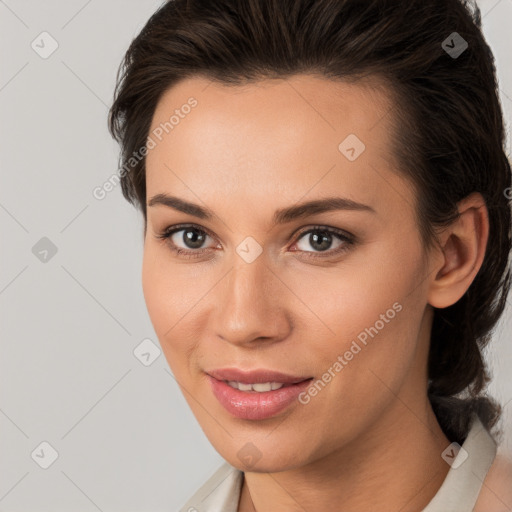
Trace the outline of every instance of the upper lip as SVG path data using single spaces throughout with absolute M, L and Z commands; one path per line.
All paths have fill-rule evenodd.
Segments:
M 274 382 L 288 384 L 292 384 L 304 381 L 313 377 L 295 376 L 267 369 L 260 369 L 245 371 L 235 368 L 223 368 L 209 371 L 206 373 L 218 380 L 229 381 L 234 381 L 247 384 L 256 383 L 263 383 Z

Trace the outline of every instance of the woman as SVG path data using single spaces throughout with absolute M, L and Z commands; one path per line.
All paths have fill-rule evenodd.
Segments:
M 108 125 L 122 148 L 122 190 L 127 199 L 141 208 L 145 222 L 143 289 L 150 317 L 169 365 L 204 433 L 226 462 L 181 510 L 238 512 L 316 510 L 494 511 L 512 508 L 510 465 L 496 455 L 500 406 L 484 393 L 489 377 L 481 353 L 503 311 L 510 284 L 511 169 L 504 151 L 503 118 L 498 98 L 493 57 L 481 33 L 480 11 L 458 0 L 218 0 L 169 0 L 154 14 L 126 52 Z

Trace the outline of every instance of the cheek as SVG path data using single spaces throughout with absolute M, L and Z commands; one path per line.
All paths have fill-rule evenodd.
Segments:
M 176 268 L 165 263 L 159 250 L 146 246 L 144 252 L 142 270 L 142 285 L 145 302 L 153 327 L 163 349 L 167 356 L 172 355 L 177 356 L 181 350 L 186 350 L 186 343 L 182 336 L 178 336 L 183 323 L 186 323 L 187 313 L 192 307 L 192 298 L 187 298 L 186 293 L 192 283 L 188 279 L 188 287 Z M 175 340 L 181 340 L 178 346 Z
M 406 380 L 414 361 L 417 344 L 417 321 L 415 304 L 401 300 L 396 301 L 397 295 L 393 290 L 379 296 L 359 289 L 358 296 L 346 294 L 331 303 L 329 310 L 323 310 L 323 319 L 335 333 L 326 335 L 315 340 L 318 344 L 309 353 L 308 360 L 312 362 L 317 378 L 316 383 L 302 400 L 311 402 L 304 408 L 304 422 L 313 421 L 316 427 L 323 430 L 327 437 L 349 439 L 375 421 L 392 402 Z M 308 415 L 308 406 L 315 411 L 314 418 Z M 344 426 L 340 429 L 340 418 Z
M 189 380 L 195 363 L 194 353 L 201 340 L 204 323 L 201 305 L 209 289 L 213 286 L 213 282 L 208 281 L 207 276 L 193 275 L 188 265 L 172 264 L 162 248 L 149 244 L 145 245 L 142 268 L 142 286 L 147 310 L 152 324 L 170 368 L 178 379 L 185 382 Z
M 314 356 L 310 361 L 317 361 L 316 369 L 318 375 L 332 368 L 336 361 L 340 362 L 343 368 L 338 367 L 338 374 L 354 373 L 347 382 L 352 383 L 358 389 L 368 381 L 368 371 L 372 370 L 379 374 L 391 376 L 394 372 L 399 373 L 406 370 L 406 361 L 410 361 L 414 352 L 414 342 L 410 331 L 417 319 L 409 298 L 405 303 L 401 283 L 394 283 L 394 287 L 383 286 L 377 281 L 368 287 L 353 283 L 347 279 L 335 289 L 324 288 L 330 298 L 329 302 L 323 300 L 323 293 L 309 291 L 309 306 L 317 312 L 320 320 L 316 319 L 309 327 L 304 326 L 305 338 L 309 339 L 311 347 L 314 347 Z
M 305 314 L 300 327 L 309 335 L 303 336 L 315 350 L 310 353 L 310 361 L 316 361 L 315 368 L 317 375 L 325 375 L 325 379 L 333 383 L 328 385 L 345 403 L 350 402 L 356 407 L 358 398 L 386 393 L 386 386 L 379 379 L 395 389 L 405 377 L 413 361 L 418 341 L 418 331 L 424 306 L 421 287 L 417 287 L 419 254 L 414 253 L 414 248 L 409 248 L 408 254 L 398 250 L 394 253 L 389 248 L 360 261 L 340 266 L 340 272 L 316 273 L 311 279 L 302 275 L 294 287 L 298 295 L 307 298 L 307 305 L 316 315 Z M 331 378 L 325 372 L 336 375 Z
M 179 326 L 178 322 L 192 307 L 195 299 L 200 290 L 196 289 L 202 281 L 191 278 L 189 274 L 185 275 L 184 266 L 172 264 L 165 253 L 165 249 L 157 246 L 150 242 L 145 245 L 142 268 L 142 286 L 147 309 L 158 335 L 170 335 L 172 331 L 168 332 L 175 324 Z
M 170 279 L 168 274 L 162 267 L 154 251 L 146 245 L 143 258 L 142 273 L 142 287 L 147 309 L 154 328 L 161 341 L 160 335 L 171 326 L 171 320 L 174 315 L 174 309 L 172 306 L 173 295 L 170 291 Z

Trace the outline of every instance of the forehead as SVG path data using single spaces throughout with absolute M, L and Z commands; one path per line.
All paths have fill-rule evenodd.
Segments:
M 336 190 L 359 201 L 382 202 L 383 186 L 394 188 L 408 186 L 397 176 L 391 143 L 391 113 L 393 105 L 387 89 L 378 81 L 337 82 L 309 75 L 299 75 L 286 79 L 268 80 L 237 86 L 220 84 L 201 77 L 187 78 L 165 92 L 158 104 L 152 119 L 150 134 L 156 145 L 148 154 L 146 162 L 148 195 L 167 191 L 180 192 L 193 199 L 191 192 L 200 197 L 211 198 L 213 193 L 223 193 L 243 197 L 254 205 L 270 194 L 286 203 L 296 201 L 310 192 L 317 197 Z

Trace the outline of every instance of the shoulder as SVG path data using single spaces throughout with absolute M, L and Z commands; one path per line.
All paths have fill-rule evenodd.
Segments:
M 488 471 L 483 483 L 481 490 L 474 508 L 474 512 L 508 512 L 512 510 L 512 458 L 501 453 L 498 453 Z

